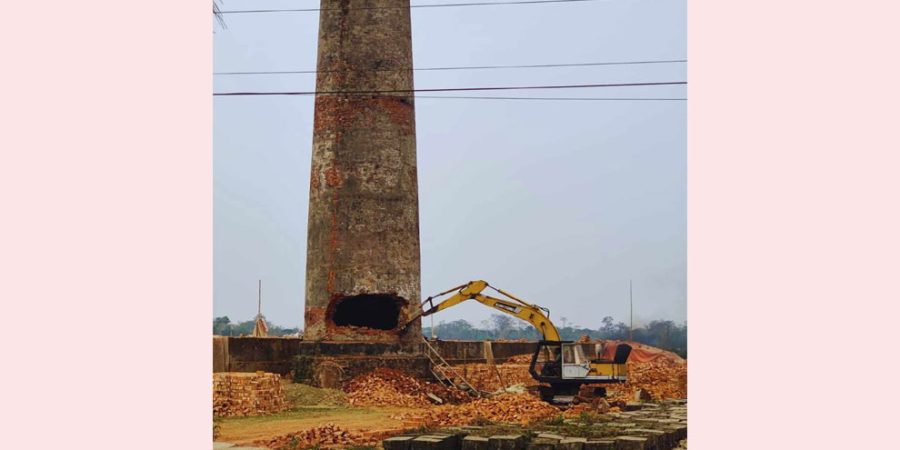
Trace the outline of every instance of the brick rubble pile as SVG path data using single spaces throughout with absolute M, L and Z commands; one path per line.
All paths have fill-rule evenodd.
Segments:
M 396 370 L 384 368 L 380 368 L 371 372 L 355 377 L 345 387 L 348 402 L 355 406 L 385 406 L 426 407 L 433 404 L 427 394 L 432 394 L 446 403 L 456 404 L 472 400 L 469 396 L 463 392 L 435 383 L 425 382 Z
M 213 412 L 215 416 L 225 417 L 262 415 L 276 413 L 287 409 L 279 375 L 265 372 L 247 373 L 226 372 L 213 374 Z
M 651 360 L 628 359 L 629 379 L 628 383 L 607 385 L 610 405 L 621 404 L 633 400 L 635 391 L 641 388 L 650 394 L 651 400 L 672 399 L 682 399 L 687 397 L 687 361 L 672 353 L 644 345 L 636 344 L 645 352 L 652 352 L 656 357 Z M 466 364 L 456 367 L 474 386 L 482 391 L 495 392 L 503 387 L 518 384 L 533 386 L 538 384 L 531 376 L 528 371 L 532 356 L 530 353 L 508 358 L 504 363 L 496 365 L 496 370 L 489 364 Z M 592 388 L 585 387 L 581 392 L 589 397 L 588 393 Z M 498 370 L 500 374 L 499 380 L 497 374 Z
M 495 367 L 489 364 L 467 364 L 457 368 L 470 383 L 478 389 L 485 392 L 495 392 L 503 388 L 519 384 L 529 386 L 538 384 L 528 372 L 529 364 L 522 364 L 514 362 L 508 362 L 503 364 L 499 364 Z
M 525 393 L 518 394 L 508 393 L 487 398 L 483 398 L 461 405 L 450 405 L 434 407 L 426 413 L 406 413 L 393 417 L 415 426 L 426 426 L 435 427 L 468 425 L 486 421 L 500 423 L 514 423 L 525 424 L 554 417 L 560 414 L 560 410 L 542 401 L 536 397 Z
M 635 393 L 639 388 L 648 392 L 652 400 L 673 399 L 682 399 L 687 398 L 687 361 L 667 358 L 662 358 L 654 361 L 644 362 L 628 362 L 629 381 L 620 386 L 609 387 L 610 402 L 624 402 L 633 401 Z
M 503 364 L 521 364 L 530 365 L 531 359 L 532 361 L 533 355 L 531 354 L 524 354 L 520 355 L 516 355 L 506 359 Z
M 345 430 L 333 424 L 329 423 L 321 426 L 299 432 L 291 433 L 260 441 L 257 441 L 253 444 L 277 450 L 284 449 L 304 449 L 308 448 L 333 449 L 341 449 L 353 446 L 364 445 L 374 446 L 375 442 L 369 442 L 372 440 L 360 434 Z

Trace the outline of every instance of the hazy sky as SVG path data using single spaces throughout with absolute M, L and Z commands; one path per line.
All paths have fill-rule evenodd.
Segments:
M 552 318 L 595 328 L 606 314 L 627 322 L 629 278 L 634 282 L 635 321 L 663 318 L 686 320 L 686 102 L 454 100 L 418 98 L 416 109 L 423 298 L 472 279 L 483 279 L 525 299 L 550 308 Z M 303 326 L 306 233 L 314 100 L 310 97 L 276 97 L 217 97 L 214 103 L 214 315 L 248 321 L 256 312 L 256 279 L 263 279 L 263 313 L 278 326 Z M 612 0 L 604 2 L 412 9 L 414 65 L 420 67 L 686 59 L 686 1 Z M 214 37 L 215 71 L 314 70 L 318 16 L 317 12 L 227 15 L 227 29 L 218 28 Z M 577 84 L 687 80 L 687 64 L 415 72 L 416 88 L 546 84 Z M 687 97 L 687 88 L 680 86 L 480 93 L 476 95 L 568 97 Z M 214 76 L 214 90 L 314 90 L 314 75 Z M 316 0 L 224 0 L 222 9 L 316 8 Z M 462 305 L 434 316 L 435 323 L 463 318 L 477 324 L 493 312 L 482 305 Z M 452 0 L 413 0 L 414 4 L 456 2 Z

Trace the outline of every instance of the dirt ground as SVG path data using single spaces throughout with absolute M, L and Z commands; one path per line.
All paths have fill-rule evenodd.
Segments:
M 403 413 L 415 412 L 418 410 L 401 407 L 361 407 L 339 406 L 300 406 L 286 412 L 265 416 L 221 419 L 218 441 L 228 442 L 240 445 L 249 445 L 256 441 L 273 438 L 277 436 L 315 427 L 329 422 L 349 431 L 372 433 L 403 429 L 403 424 L 401 420 L 390 418 Z
M 425 426 L 451 425 L 477 418 L 480 406 L 466 403 L 455 406 L 432 406 L 425 395 L 434 391 L 433 386 L 400 373 L 376 371 L 356 379 L 348 385 L 347 391 L 324 389 L 282 381 L 282 389 L 289 409 L 280 413 L 264 416 L 218 418 L 215 422 L 218 434 L 215 440 L 239 445 L 281 447 L 286 438 L 322 427 L 334 427 L 325 432 L 352 435 L 349 442 L 371 443 L 400 432 Z M 608 391 L 613 413 L 632 399 L 637 388 L 648 391 L 655 400 L 670 398 L 686 398 L 686 362 L 677 357 L 647 353 L 644 360 L 629 361 L 630 381 L 625 384 L 613 387 Z M 484 364 L 470 364 L 458 367 L 472 383 L 481 390 L 491 392 L 504 386 L 536 384 L 528 374 L 528 365 L 516 359 L 495 367 Z M 530 420 L 537 407 L 515 395 L 506 403 L 501 396 L 492 398 L 502 403 L 488 408 L 502 413 L 502 417 L 490 418 L 490 422 L 503 423 Z M 594 407 L 586 403 L 559 413 L 560 420 L 580 417 L 583 412 Z M 446 392 L 436 391 L 439 398 L 453 400 Z M 553 415 L 548 413 L 538 417 L 544 420 Z

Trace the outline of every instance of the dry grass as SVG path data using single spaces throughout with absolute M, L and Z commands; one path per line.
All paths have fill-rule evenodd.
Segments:
M 343 406 L 348 404 L 345 393 L 339 390 L 318 388 L 304 384 L 294 383 L 287 381 L 282 381 L 282 385 L 286 402 L 293 408 L 305 406 Z

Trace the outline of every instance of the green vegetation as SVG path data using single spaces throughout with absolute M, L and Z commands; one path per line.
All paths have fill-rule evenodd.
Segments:
M 347 404 L 345 393 L 339 390 L 333 389 L 324 389 L 298 383 L 286 383 L 282 383 L 285 399 L 293 408 L 308 406 L 321 406 L 328 407 L 343 406 Z
M 221 317 L 216 317 L 213 321 L 213 334 L 221 336 L 232 336 L 251 335 L 255 325 L 255 319 L 236 323 L 232 323 L 228 316 Z M 269 336 L 283 336 L 295 334 L 299 332 L 299 328 L 284 328 L 273 324 L 267 320 L 268 332 Z
M 307 383 L 312 381 L 314 370 L 313 371 L 314 358 L 310 356 L 302 355 L 295 357 L 293 363 L 293 379 L 294 383 Z
M 558 415 L 554 417 L 546 420 L 545 424 L 549 426 L 561 426 L 565 424 L 565 419 L 563 415 Z

